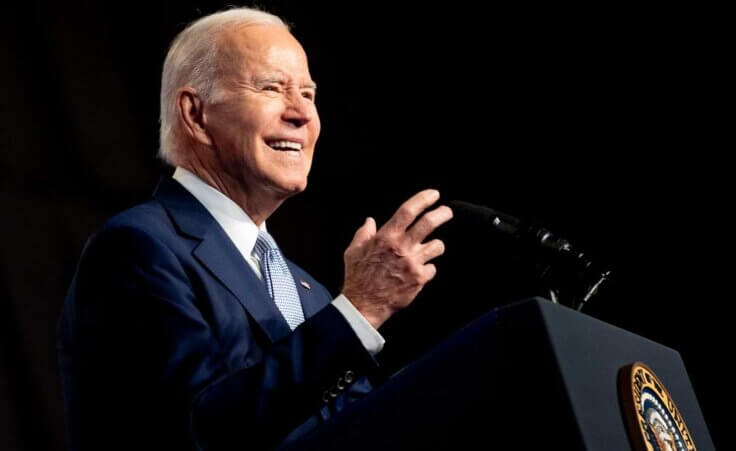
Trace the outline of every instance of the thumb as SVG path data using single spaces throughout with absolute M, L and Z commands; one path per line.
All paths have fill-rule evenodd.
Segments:
M 356 232 L 350 245 L 350 247 L 358 247 L 374 236 L 376 233 L 376 224 L 373 218 L 368 217 L 364 223 Z

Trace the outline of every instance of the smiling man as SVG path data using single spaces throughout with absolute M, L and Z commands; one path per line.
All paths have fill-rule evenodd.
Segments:
M 451 218 L 452 212 L 444 205 L 423 213 L 439 199 L 436 190 L 424 190 L 405 202 L 381 229 L 368 217 L 345 252 L 345 279 L 342 293 L 333 298 L 323 286 L 283 256 L 266 228 L 266 220 L 285 200 L 305 189 L 321 125 L 315 104 L 316 86 L 310 75 L 305 52 L 279 18 L 257 10 L 238 8 L 204 17 L 187 27 L 173 42 L 164 64 L 161 97 L 161 157 L 176 168 L 172 177 L 163 177 L 151 200 L 115 216 L 88 241 L 68 293 L 59 326 L 59 354 L 70 450 L 269 448 L 296 439 L 372 389 L 377 368 L 374 358 L 385 342 L 376 329 L 393 314 L 409 305 L 437 270 L 429 261 L 443 253 L 444 245 L 438 240 L 424 241 L 434 229 Z
M 285 27 L 268 24 L 232 25 L 220 32 L 218 49 L 222 49 L 212 62 L 218 75 L 207 102 L 200 94 L 201 90 L 190 86 L 173 87 L 174 107 L 181 120 L 175 123 L 176 133 L 172 138 L 185 142 L 180 146 L 173 144 L 170 151 L 173 163 L 187 169 L 239 205 L 256 224 L 260 224 L 287 198 L 305 189 L 315 147 L 320 131 L 320 123 L 315 104 L 316 86 L 309 73 L 306 55 L 300 45 Z

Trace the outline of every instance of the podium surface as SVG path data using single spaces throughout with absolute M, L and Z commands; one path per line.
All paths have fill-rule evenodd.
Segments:
M 697 450 L 710 450 L 714 448 L 683 362 L 678 352 L 657 343 L 563 306 L 537 298 L 492 310 L 467 326 L 394 376 L 386 383 L 289 449 L 351 450 L 438 449 L 541 449 L 627 450 L 632 447 L 627 430 L 618 390 L 618 376 L 620 369 L 635 362 L 643 362 L 654 371 L 669 392 L 684 420 Z

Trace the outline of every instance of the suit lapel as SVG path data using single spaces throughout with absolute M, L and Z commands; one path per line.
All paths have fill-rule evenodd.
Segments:
M 224 231 L 204 207 L 189 192 L 173 179 L 164 177 L 160 182 L 154 194 L 166 209 L 181 233 L 201 240 L 191 253 L 224 287 L 228 289 L 257 322 L 271 341 L 277 341 L 290 333 L 290 328 L 274 303 L 270 298 L 262 281 L 258 279 Z
M 309 318 L 324 308 L 332 300 L 324 295 L 318 283 L 300 268 L 286 258 L 286 262 L 293 277 L 300 297 L 305 319 Z
M 242 256 L 219 226 L 217 228 L 213 227 L 208 235 L 193 252 L 194 256 L 231 292 L 261 326 L 269 338 L 275 342 L 289 334 L 291 330 L 275 304 L 271 299 L 264 284 L 247 265 Z

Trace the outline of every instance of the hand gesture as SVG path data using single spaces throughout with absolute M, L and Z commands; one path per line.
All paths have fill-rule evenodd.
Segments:
M 351 243 L 344 254 L 345 268 L 345 279 L 342 292 L 376 329 L 396 312 L 408 306 L 420 291 L 436 274 L 436 267 L 428 261 L 444 253 L 444 243 L 438 239 L 423 243 L 427 236 L 439 226 L 452 218 L 452 210 L 446 206 L 441 206 L 420 216 L 425 210 L 439 199 L 439 193 L 435 190 L 423 190 L 407 200 L 383 226 L 377 230 L 375 221 L 369 217 L 357 231 Z

